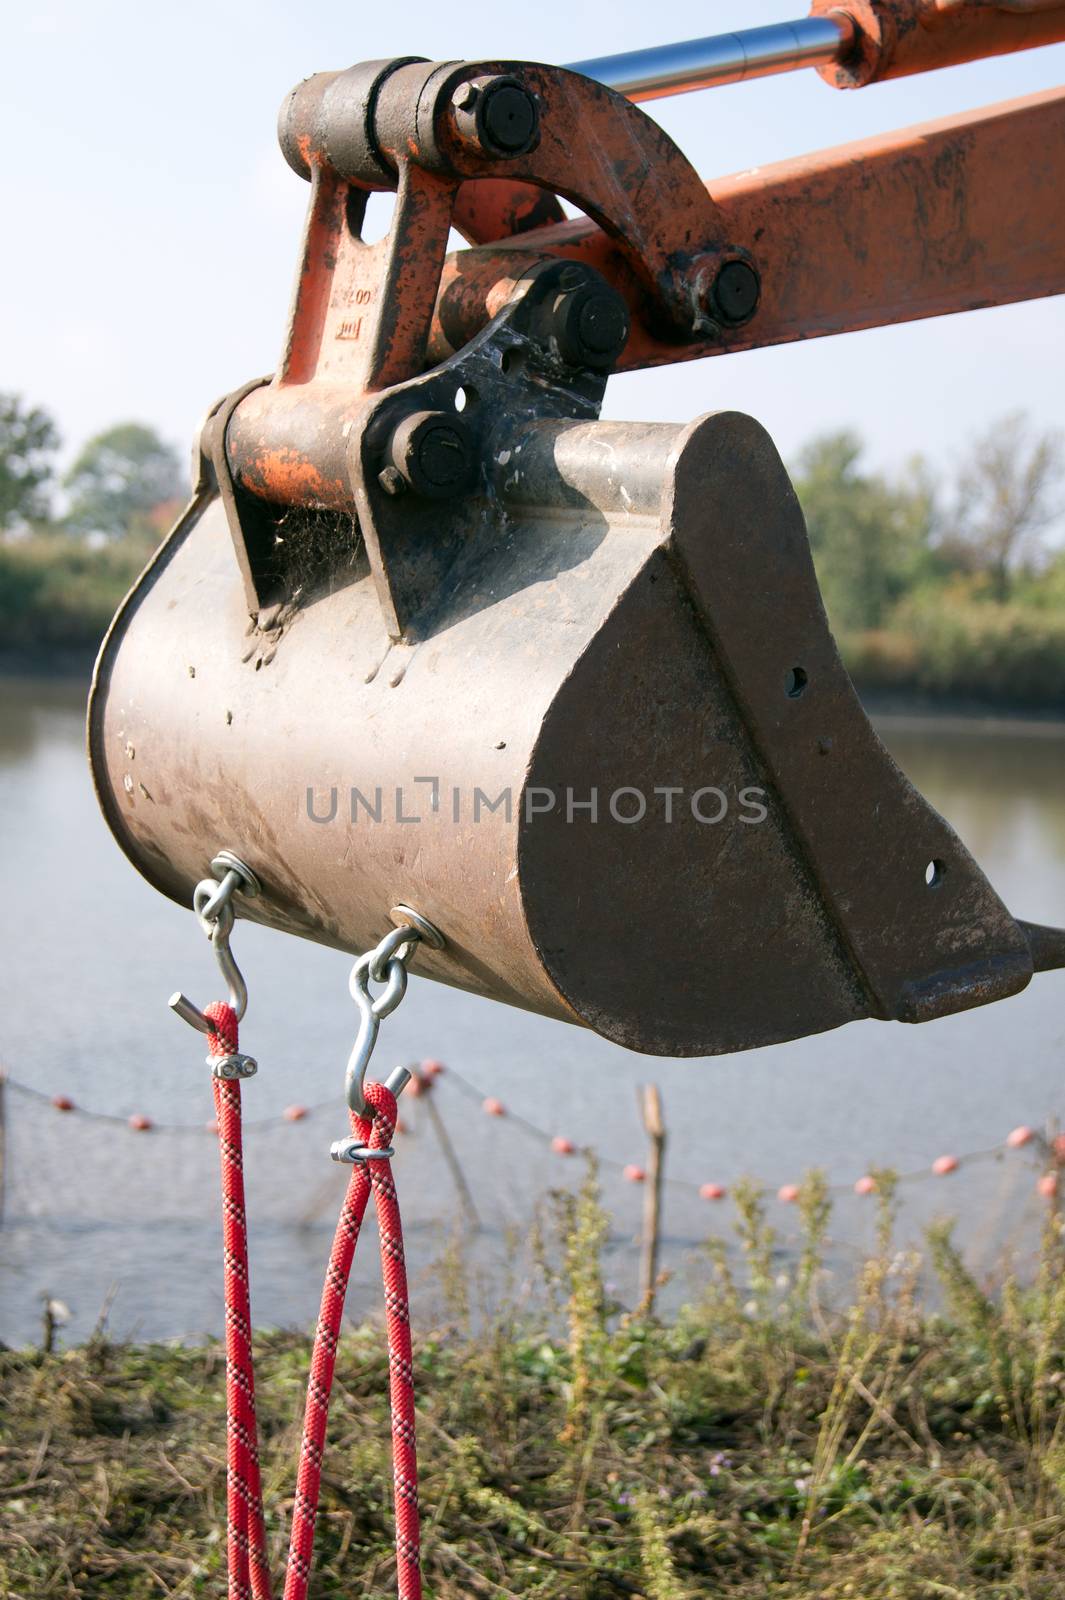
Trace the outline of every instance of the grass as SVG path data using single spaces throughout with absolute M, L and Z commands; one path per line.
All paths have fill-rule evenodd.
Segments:
M 611 1306 L 598 1263 L 606 1227 L 592 1171 L 579 1195 L 557 1195 L 534 1240 L 542 1292 L 535 1305 L 470 1329 L 465 1280 L 453 1261 L 447 1278 L 451 1320 L 416 1347 L 426 1592 L 437 1600 L 484 1595 L 561 1600 L 689 1600 L 701 1596 L 890 1600 L 1036 1600 L 1065 1595 L 1065 1285 L 1061 1220 L 1052 1205 L 1033 1283 L 1007 1282 L 994 1298 L 969 1275 L 944 1226 L 933 1230 L 928 1244 L 948 1309 L 932 1316 L 916 1303 L 917 1262 L 892 1243 L 891 1175 L 880 1174 L 880 1240 L 844 1308 L 822 1305 L 820 1252 L 829 1213 L 823 1182 L 812 1174 L 801 1195 L 806 1248 L 785 1286 L 773 1275 L 774 1241 L 758 1191 L 748 1185 L 737 1196 L 738 1253 L 719 1240 L 707 1247 L 702 1299 L 669 1325 Z M 124 1347 L 99 1337 L 70 1352 L 3 1352 L 3 1495 L 0 1519 L 0 1592 L 22 1599 L 223 1595 L 224 1591 L 224 1359 L 220 1348 Z M 388 1596 L 393 1579 L 386 1376 L 379 1329 L 357 1328 L 342 1342 L 312 1596 Z M 273 1332 L 259 1337 L 259 1389 L 271 1541 L 281 1568 L 309 1347 L 301 1335 Z

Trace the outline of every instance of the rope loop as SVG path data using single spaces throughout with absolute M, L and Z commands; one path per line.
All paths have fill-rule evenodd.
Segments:
M 224 1002 L 213 1002 L 205 1008 L 203 1015 L 211 1026 L 210 1031 L 207 1036 L 209 1053 L 213 1057 L 220 1057 L 237 1051 L 239 1032 L 239 1019 L 234 1006 Z
M 410 1316 L 400 1212 L 389 1156 L 397 1117 L 396 1095 L 388 1085 L 370 1081 L 364 1088 L 366 1113 L 351 1116 L 352 1138 L 347 1142 L 364 1150 L 364 1159 L 353 1165 L 327 1271 L 312 1356 L 283 1600 L 306 1600 L 312 1558 L 330 1399 L 346 1292 L 357 1241 L 370 1194 L 374 1195 L 378 1218 L 386 1320 L 392 1428 L 397 1589 L 399 1600 L 421 1600 L 420 1527 L 417 1493 L 417 1461 Z
M 411 1077 L 408 1068 L 397 1068 L 386 1084 L 363 1082 L 381 1021 L 397 1007 L 407 990 L 407 964 L 422 938 L 438 949 L 444 941 L 435 928 L 407 907 L 393 908 L 418 924 L 397 927 L 355 963 L 348 985 L 359 1009 L 360 1027 L 345 1077 L 352 1133 L 332 1147 L 333 1158 L 351 1164 L 351 1172 L 327 1270 L 312 1355 L 283 1600 L 306 1600 L 318 1509 L 329 1406 L 350 1269 L 370 1193 L 374 1195 L 378 1214 L 387 1335 L 392 1438 L 398 1600 L 422 1600 L 412 1348 L 401 1220 L 391 1164 L 399 1093 Z M 247 1003 L 247 991 L 227 944 L 235 916 L 231 901 L 246 872 L 258 893 L 258 881 L 231 852 L 221 852 L 211 865 L 222 882 L 197 885 L 193 907 L 226 976 L 230 999 L 210 1004 L 202 1013 L 180 992 L 169 1002 L 179 1015 L 207 1036 L 220 1147 L 226 1320 L 228 1600 L 272 1600 L 257 1435 L 243 1167 L 240 1079 L 256 1072 L 256 1063 L 238 1049 L 239 1023 Z M 386 985 L 376 999 L 370 994 L 370 980 Z

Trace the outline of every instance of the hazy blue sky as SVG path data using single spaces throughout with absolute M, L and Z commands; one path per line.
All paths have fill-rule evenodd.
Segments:
M 342 5 L 336 0 L 151 4 L 129 0 L 43 0 L 6 13 L 7 244 L 2 266 L 3 348 L 0 388 L 20 391 L 55 412 L 69 447 L 116 419 L 147 419 L 184 448 L 210 400 L 273 366 L 279 349 L 307 189 L 280 157 L 274 130 L 277 108 L 286 90 L 309 72 L 402 53 L 442 59 L 496 55 L 561 62 L 800 15 L 803 0 L 752 0 L 653 7 L 630 0 L 594 5 L 555 0 L 508 6 L 477 0 Z M 609 415 L 678 421 L 724 405 L 750 411 L 768 426 L 787 455 L 814 431 L 852 423 L 866 435 L 875 460 L 893 464 L 919 448 L 949 458 L 972 432 L 1009 408 L 1026 407 L 1045 424 L 1065 425 L 1065 310 L 1060 298 L 698 363 L 612 381 L 606 402 Z M 809 72 L 677 98 L 649 108 L 707 178 L 1052 86 L 1065 80 L 1065 45 L 843 94 Z

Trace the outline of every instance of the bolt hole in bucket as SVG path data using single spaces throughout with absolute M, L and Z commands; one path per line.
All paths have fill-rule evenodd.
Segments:
M 935 857 L 927 863 L 924 875 L 926 886 L 930 888 L 935 888 L 941 885 L 946 873 L 946 863 Z
M 785 691 L 789 698 L 795 699 L 802 696 L 807 686 L 808 678 L 804 669 L 796 666 L 789 669 L 785 679 Z

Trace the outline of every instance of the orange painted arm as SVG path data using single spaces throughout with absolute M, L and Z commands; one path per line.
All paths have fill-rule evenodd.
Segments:
M 588 221 L 575 221 L 448 257 L 429 355 L 438 360 L 463 343 L 497 310 L 511 283 L 537 258 L 566 255 L 592 264 L 627 296 L 634 328 L 617 370 L 629 370 L 1018 301 L 1065 291 L 1065 90 L 1055 90 L 714 181 L 707 185 L 727 238 L 758 262 L 762 299 L 750 322 L 707 339 L 683 343 L 663 338 L 646 325 L 642 293 L 610 238 Z
M 605 290 L 587 336 L 566 326 L 558 335 L 560 359 L 594 370 L 605 339 L 611 365 L 626 371 L 1065 292 L 1065 90 L 1052 91 L 705 184 L 663 130 L 631 103 L 581 74 L 531 63 L 435 63 L 402 59 L 309 78 L 287 100 L 280 129 L 287 158 L 314 185 L 292 317 L 281 366 L 273 381 L 242 396 L 224 430 L 228 469 L 243 488 L 266 502 L 351 508 L 348 441 L 371 397 L 406 384 L 471 341 L 502 306 L 515 282 L 538 263 L 570 259 L 594 268 L 626 302 L 629 316 Z M 524 147 L 513 155 L 478 128 L 476 107 L 494 104 L 483 84 L 524 108 Z M 366 245 L 360 235 L 366 192 L 395 182 L 398 200 L 388 238 Z M 915 63 L 917 46 L 900 28 L 887 71 Z M 555 222 L 558 193 L 580 205 L 584 220 Z M 456 224 L 478 244 L 447 257 L 448 230 Z M 1008 0 L 984 0 L 992 28 Z M 878 0 L 878 11 L 903 13 L 903 0 Z M 909 0 L 909 14 L 929 9 L 928 0 Z

